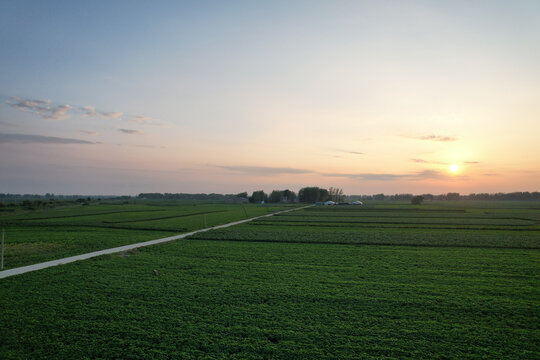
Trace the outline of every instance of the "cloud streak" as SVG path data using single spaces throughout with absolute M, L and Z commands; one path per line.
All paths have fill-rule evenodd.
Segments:
M 158 126 L 164 126 L 166 125 L 163 121 L 149 117 L 141 115 L 137 115 L 127 120 L 128 121 L 139 124 L 143 125 Z
M 0 125 L 8 127 L 18 127 L 18 125 L 16 124 L 4 121 L 0 121 Z
M 446 142 L 456 141 L 459 139 L 458 138 L 450 136 L 433 134 L 427 134 L 429 135 L 411 136 L 402 136 L 404 137 L 414 139 L 427 141 Z
M 343 149 L 336 148 L 332 148 L 330 149 L 326 149 L 333 151 L 343 153 L 355 155 L 365 155 L 365 153 L 358 151 Z
M 104 117 L 110 119 L 121 119 L 123 115 L 123 112 L 101 112 L 100 114 Z
M 123 112 L 117 111 L 105 111 L 99 110 L 90 105 L 81 106 L 77 106 L 66 104 L 53 104 L 50 100 L 36 99 L 27 99 L 16 97 L 11 97 L 4 102 L 10 106 L 21 111 L 32 113 L 44 119 L 51 120 L 63 120 L 68 119 L 75 115 L 113 120 L 123 120 L 127 118 L 127 121 L 144 125 L 159 126 L 164 126 L 168 124 L 163 121 L 142 115 L 127 115 Z
M 90 135 L 95 136 L 99 135 L 99 133 L 94 131 L 86 130 L 79 130 L 79 132 L 86 135 Z
M 348 178 L 356 180 L 375 181 L 384 181 L 405 180 L 416 181 L 428 179 L 433 179 L 440 178 L 444 177 L 444 174 L 436 170 L 424 170 L 419 172 L 408 174 L 377 173 L 321 173 L 321 175 L 329 177 L 335 177 Z
M 59 137 L 47 136 L 28 134 L 4 134 L 0 133 L 0 143 L 11 143 L 30 144 L 34 143 L 45 144 L 96 144 L 96 143 L 84 140 L 69 138 L 63 138 Z
M 88 105 L 80 107 L 76 110 L 83 115 L 85 117 L 101 117 L 111 119 L 121 119 L 123 115 L 123 112 L 111 112 L 97 111 L 95 107 Z
M 450 164 L 446 162 L 434 161 L 430 161 L 419 158 L 412 158 L 411 161 L 417 163 L 431 164 L 442 165 L 448 165 Z
M 385 173 L 323 173 L 306 169 L 283 167 L 242 166 L 231 166 L 217 165 L 213 167 L 221 168 L 241 174 L 260 176 L 287 175 L 302 175 L 307 174 L 318 175 L 326 177 L 343 178 L 347 178 L 355 180 L 372 181 L 393 181 L 398 180 L 419 181 L 429 179 L 445 178 L 444 173 L 436 170 L 425 170 L 417 172 L 401 174 Z
M 253 166 L 222 166 L 216 165 L 216 167 L 239 173 L 251 175 L 264 176 L 278 175 L 291 174 L 306 174 L 313 173 L 312 171 L 303 169 L 296 168 L 282 167 L 275 167 Z
M 10 106 L 15 108 L 21 111 L 33 113 L 45 119 L 59 120 L 63 120 L 69 118 L 69 114 L 68 116 L 67 111 L 74 108 L 72 106 L 67 104 L 63 105 L 53 105 L 50 100 L 30 99 L 24 99 L 16 97 L 12 97 L 5 103 Z
M 120 128 L 119 131 L 125 134 L 135 135 L 136 134 L 143 134 L 143 132 L 139 130 L 134 129 L 130 129 Z

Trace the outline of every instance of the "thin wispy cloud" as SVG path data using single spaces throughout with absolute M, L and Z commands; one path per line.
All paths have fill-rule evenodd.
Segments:
M 438 135 L 430 134 L 432 135 L 427 135 L 416 137 L 417 139 L 424 140 L 442 142 L 446 142 L 455 141 L 459 140 L 455 137 L 442 135 Z
M 429 169 L 411 174 L 408 174 L 408 179 L 413 180 L 417 180 L 436 179 L 447 178 L 447 174 L 446 176 L 443 172 L 436 170 Z
M 143 132 L 139 130 L 134 129 L 130 129 L 120 128 L 117 130 L 125 134 L 143 134 Z
M 444 174 L 436 170 L 425 170 L 423 171 L 406 174 L 378 173 L 321 173 L 321 175 L 329 177 L 335 177 L 348 178 L 356 180 L 377 181 L 384 181 L 407 180 L 415 181 L 438 178 L 442 178 Z
M 99 132 L 92 131 L 86 130 L 79 130 L 79 132 L 86 135 L 90 135 L 95 136 L 99 135 Z
M 163 121 L 146 116 L 141 115 L 137 115 L 127 120 L 134 123 L 145 125 L 156 126 L 164 126 L 166 125 Z
M 21 111 L 33 113 L 45 119 L 59 120 L 63 120 L 69 118 L 68 111 L 73 108 L 72 106 L 67 104 L 61 105 L 53 105 L 50 100 L 30 99 L 24 99 L 16 97 L 11 97 L 6 102 L 9 106 L 13 107 Z
M 143 115 L 128 115 L 120 111 L 107 111 L 99 110 L 95 107 L 91 105 L 78 106 L 66 104 L 53 104 L 50 100 L 36 99 L 27 99 L 16 97 L 10 97 L 4 102 L 8 105 L 21 111 L 32 113 L 44 119 L 55 120 L 63 120 L 71 118 L 76 115 L 84 117 L 89 117 L 113 120 L 125 120 L 139 124 L 157 126 L 165 126 L 166 122 Z
M 82 112 L 83 117 L 84 116 L 93 117 L 98 117 L 99 115 L 95 108 L 95 107 L 87 105 L 88 106 L 83 106 L 78 109 Z
M 18 127 L 18 125 L 16 124 L 4 121 L 0 121 L 0 125 L 2 126 L 9 127 Z
M 106 118 L 113 119 L 121 119 L 123 115 L 123 112 L 101 112 L 100 114 L 104 117 Z
M 429 161 L 424 159 L 418 158 L 412 158 L 411 161 L 417 163 L 431 164 L 440 165 L 448 165 L 450 164 L 446 162 L 436 161 Z
M 97 143 L 79 139 L 67 138 L 48 136 L 37 135 L 31 134 L 10 134 L 0 133 L 0 143 L 13 143 L 30 144 L 34 143 L 45 144 L 95 144 Z
M 456 141 L 459 139 L 456 137 L 446 135 L 434 134 L 428 134 L 426 135 L 399 135 L 402 137 L 419 140 L 427 141 L 444 142 L 449 142 Z
M 372 181 L 370 180 L 383 181 L 388 181 L 402 179 L 408 175 L 396 174 L 372 173 L 322 173 L 319 174 L 327 177 L 348 178 L 356 180 L 365 180 Z
M 335 152 L 350 154 L 353 155 L 365 155 L 365 153 L 359 151 L 353 150 L 344 149 L 336 148 L 331 148 L 333 149 L 328 149 Z
M 282 167 L 275 167 L 253 166 L 224 166 L 216 165 L 216 167 L 244 174 L 260 176 L 282 175 L 287 174 L 306 174 L 313 173 L 312 171 L 303 169 L 296 168 Z
M 98 117 L 112 119 L 121 119 L 123 115 L 123 112 L 111 112 L 99 111 L 93 106 L 87 105 L 77 108 L 77 110 L 85 117 Z
M 118 146 L 125 147 L 129 147 L 146 148 L 165 149 L 168 147 L 164 146 L 149 145 L 135 144 L 115 144 Z
M 402 180 L 417 181 L 429 179 L 442 178 L 445 176 L 442 172 L 435 170 L 424 170 L 419 172 L 399 174 L 387 173 L 323 173 L 307 169 L 280 167 L 242 166 L 230 166 L 216 165 L 215 167 L 226 169 L 240 174 L 260 176 L 308 174 L 321 175 L 321 176 L 339 178 L 347 178 L 355 180 L 374 181 L 391 181 Z
M 433 161 L 429 161 L 424 159 L 418 158 L 413 158 L 409 159 L 413 162 L 418 163 L 428 164 L 443 165 L 449 165 L 451 164 L 447 162 Z M 478 161 L 465 161 L 462 163 L 470 165 L 480 164 L 480 162 Z

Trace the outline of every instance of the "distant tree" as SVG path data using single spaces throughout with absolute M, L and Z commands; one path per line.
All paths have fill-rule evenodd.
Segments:
M 419 205 L 423 202 L 424 198 L 423 196 L 419 195 L 417 196 L 413 196 L 411 199 L 411 204 L 415 205 Z
M 446 200 L 459 200 L 460 198 L 460 194 L 458 193 L 448 193 L 446 196 Z
M 248 198 L 248 194 L 247 192 L 244 192 L 236 194 L 236 197 L 247 198 Z
M 272 203 L 276 203 L 280 202 L 283 194 L 283 191 L 275 190 L 273 190 L 269 196 L 268 199 L 268 201 Z
M 328 190 L 317 187 L 307 187 L 300 189 L 298 196 L 299 196 L 299 200 L 302 202 L 308 202 L 325 201 L 327 200 L 329 195 Z
M 288 202 L 293 202 L 295 200 L 296 194 L 292 191 L 288 189 L 287 189 L 282 192 L 282 197 L 287 199 Z
M 411 194 L 397 194 L 390 196 L 391 201 L 392 200 L 403 201 L 409 201 L 412 199 L 413 195 Z
M 323 202 L 328 200 L 329 194 L 327 189 L 320 188 L 319 194 L 318 201 L 322 201 Z
M 302 202 L 314 202 L 318 200 L 319 190 L 321 190 L 317 187 L 304 187 L 299 190 L 299 200 Z
M 328 190 L 328 196 L 329 200 L 336 202 L 340 202 L 344 200 L 345 196 L 343 194 L 343 190 L 339 188 L 330 187 Z
M 254 191 L 249 199 L 249 201 L 253 203 L 258 203 L 267 200 L 268 197 L 267 196 L 262 189 L 258 191 Z
M 382 193 L 380 194 L 376 194 L 372 196 L 373 200 L 383 200 L 385 199 L 385 195 Z

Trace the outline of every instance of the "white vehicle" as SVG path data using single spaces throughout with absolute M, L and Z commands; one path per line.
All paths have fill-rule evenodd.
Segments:
M 359 201 L 355 201 L 350 204 L 354 205 L 363 205 L 363 202 Z
M 326 205 L 335 205 L 335 202 L 331 201 L 327 201 L 323 204 Z

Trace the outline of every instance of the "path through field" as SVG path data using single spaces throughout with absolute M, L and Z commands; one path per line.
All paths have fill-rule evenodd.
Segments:
M 0 271 L 0 279 L 33 271 L 44 269 L 50 267 L 87 259 L 103 255 L 127 251 L 133 249 L 181 239 L 199 233 L 211 230 L 225 228 L 263 218 L 296 210 L 304 209 L 314 205 L 307 205 L 309 206 L 300 207 L 281 211 L 270 214 L 264 215 L 220 225 L 177 235 L 153 240 L 127 245 L 102 250 L 64 258 L 26 266 Z

